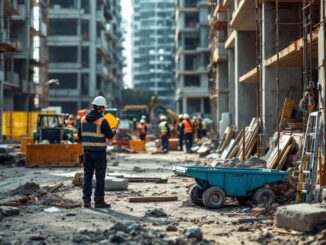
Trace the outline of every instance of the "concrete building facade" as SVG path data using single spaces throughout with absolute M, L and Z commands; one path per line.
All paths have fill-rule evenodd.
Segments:
M 63 112 L 75 114 L 80 109 L 89 108 L 91 98 L 100 95 L 105 96 L 108 102 L 108 106 L 113 107 L 119 106 L 120 95 L 123 84 L 123 77 L 122 70 L 124 63 L 122 53 L 122 45 L 121 10 L 120 1 L 116 0 L 109 1 L 105 0 L 90 1 L 86 0 L 50 0 L 49 9 L 49 36 L 48 40 L 49 50 L 49 79 L 58 79 L 60 84 L 51 84 L 49 90 L 49 106 L 60 106 Z
M 268 139 L 278 127 L 278 114 L 282 109 L 285 98 L 290 98 L 295 101 L 294 120 L 302 121 L 302 114 L 298 108 L 299 102 L 307 88 L 308 83 L 312 84 L 317 93 L 318 83 L 322 92 L 325 77 L 317 70 L 324 69 L 322 62 L 325 52 L 307 52 L 306 59 L 304 53 L 305 47 L 311 46 L 311 50 L 317 50 L 318 46 L 323 47 L 325 43 L 323 38 L 324 32 L 320 31 L 323 15 L 325 6 L 323 2 L 312 4 L 309 15 L 311 18 L 312 30 L 306 37 L 303 33 L 304 14 L 302 10 L 302 2 L 292 1 L 267 1 L 259 2 L 248 0 L 211 0 L 211 26 L 212 60 L 210 67 L 212 101 L 215 105 L 215 115 L 217 122 L 216 128 L 222 133 L 226 126 L 233 125 L 239 130 L 250 124 L 251 118 L 256 117 L 261 118 L 260 136 L 261 142 L 266 143 Z M 308 65 L 303 64 L 305 59 Z M 323 108 L 321 103 L 318 108 Z
M 158 96 L 161 104 L 167 107 L 174 108 L 175 106 L 174 100 L 175 82 L 174 74 L 175 68 L 175 23 L 174 19 L 175 13 L 175 0 L 133 0 L 133 48 L 132 54 L 133 58 L 133 68 L 132 66 L 133 81 L 135 88 L 147 90 Z
M 5 0 L 0 2 L 0 75 L 1 85 L 0 92 L 3 94 L 1 104 L 3 111 L 26 111 L 39 109 L 43 105 L 42 96 L 46 93 L 44 85 L 47 78 L 47 69 L 46 65 L 47 53 L 47 1 L 43 0 L 28 0 L 24 1 L 14 0 Z
M 182 113 L 197 114 L 201 113 L 210 114 L 209 85 L 207 67 L 209 63 L 210 50 L 209 47 L 209 25 L 208 18 L 209 14 L 207 1 L 187 0 L 177 0 L 176 21 L 176 95 L 175 99 L 177 104 L 177 112 Z

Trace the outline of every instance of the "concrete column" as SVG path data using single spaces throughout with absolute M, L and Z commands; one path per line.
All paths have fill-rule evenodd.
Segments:
M 324 147 L 321 147 L 322 151 L 322 155 L 325 160 L 326 154 L 325 150 L 326 152 L 325 145 L 326 145 L 325 134 L 326 134 L 325 129 L 326 118 L 325 111 L 325 97 L 326 91 L 325 93 L 326 87 L 325 82 L 325 68 L 326 70 L 325 63 L 325 24 L 324 19 L 326 15 L 326 5 L 324 0 L 320 0 L 320 8 L 321 24 L 318 31 L 318 82 L 320 90 L 319 99 L 319 108 L 323 108 L 322 113 L 321 120 L 322 136 L 321 145 Z
M 229 49 L 228 52 L 228 110 L 231 114 L 232 120 L 231 120 L 233 125 L 236 122 L 234 121 L 235 115 L 235 72 L 234 74 L 235 70 L 235 53 L 234 49 Z
M 182 113 L 188 113 L 187 108 L 187 98 L 185 97 L 182 99 L 183 101 L 182 105 L 183 103 L 183 109 Z
M 244 84 L 239 82 L 239 78 L 254 67 L 256 62 L 255 54 L 256 46 L 251 44 L 255 43 L 256 33 L 254 32 L 237 32 L 235 39 L 235 124 L 238 130 L 245 127 L 249 125 L 252 119 L 252 118 L 256 116 L 256 84 Z
M 201 113 L 204 113 L 205 112 L 204 105 L 204 99 L 206 98 L 201 98 L 200 103 L 200 109 Z
M 89 30 L 90 36 L 90 50 L 89 55 L 90 55 L 89 59 L 90 63 L 90 68 L 89 87 L 89 96 L 94 97 L 95 97 L 96 85 L 96 44 L 97 40 L 96 31 L 96 3 L 98 1 L 90 1 L 90 26 Z

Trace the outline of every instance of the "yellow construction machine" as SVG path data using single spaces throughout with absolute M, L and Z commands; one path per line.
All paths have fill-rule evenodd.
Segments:
M 34 143 L 26 145 L 26 157 L 27 161 L 26 166 L 29 167 L 43 166 L 41 167 L 61 166 L 68 167 L 80 165 L 79 161 L 79 157 L 82 152 L 82 144 L 73 144 L 74 138 L 74 134 L 73 129 L 66 127 L 66 115 L 62 114 L 55 114 L 51 115 L 47 114 L 39 114 L 37 120 L 37 129 L 33 136 Z

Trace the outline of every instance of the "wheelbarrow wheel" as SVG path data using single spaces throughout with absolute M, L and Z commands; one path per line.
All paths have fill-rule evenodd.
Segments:
M 202 198 L 204 206 L 211 209 L 215 209 L 219 208 L 223 206 L 225 201 L 225 193 L 221 188 L 215 187 L 211 187 L 207 189 L 206 189 L 203 194 L 203 198 Z
M 203 195 L 203 189 L 197 185 L 194 185 L 191 190 L 190 193 L 190 200 L 191 200 L 193 204 L 198 205 L 203 205 L 202 197 Z
M 266 188 L 260 188 L 253 194 L 252 199 L 253 203 L 256 204 L 262 204 L 266 206 L 270 206 L 275 200 L 275 196 L 274 192 L 270 189 Z
M 240 197 L 236 197 L 237 201 L 238 201 L 239 205 L 248 205 L 250 198 L 246 197 L 238 196 Z

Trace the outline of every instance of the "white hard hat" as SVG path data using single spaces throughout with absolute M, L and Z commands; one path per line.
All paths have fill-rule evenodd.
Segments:
M 145 123 L 145 121 L 146 120 L 142 119 L 141 118 L 140 123 Z
M 107 106 L 106 103 L 106 99 L 102 96 L 97 96 L 92 103 L 92 105 L 101 106 L 101 107 L 105 107 Z
M 163 121 L 164 120 L 167 120 L 167 117 L 164 115 L 163 115 L 159 118 Z
M 181 114 L 180 113 L 179 118 L 184 118 L 184 116 L 185 115 Z
M 144 115 L 140 118 L 145 119 L 146 119 L 146 116 Z
M 189 119 L 190 118 L 188 114 L 184 114 L 184 119 Z

